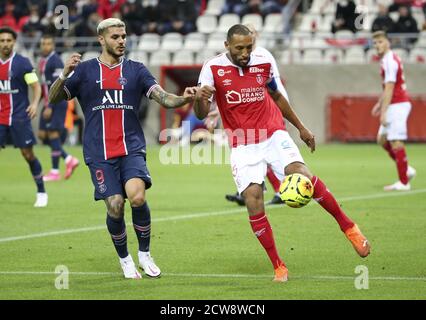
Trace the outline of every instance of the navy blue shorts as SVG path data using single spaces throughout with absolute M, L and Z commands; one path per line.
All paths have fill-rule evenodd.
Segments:
M 65 121 L 67 110 L 67 106 L 69 105 L 65 101 L 54 105 L 49 105 L 52 109 L 52 115 L 50 119 L 49 120 L 45 120 L 42 115 L 42 112 L 40 115 L 39 128 L 40 130 L 53 131 L 58 131 L 62 132 L 65 126 Z
M 5 146 L 8 134 L 11 136 L 14 146 L 18 148 L 27 148 L 32 146 L 36 143 L 36 139 L 33 132 L 31 122 L 28 118 L 24 120 L 12 120 L 12 126 L 0 125 L 0 147 Z
M 126 199 L 126 195 L 124 186 L 127 181 L 133 178 L 141 178 L 145 183 L 146 189 L 150 188 L 152 184 L 150 175 L 146 165 L 145 154 L 139 153 L 102 161 L 87 163 L 90 171 L 93 184 L 95 188 L 94 196 L 95 200 L 105 199 L 113 195 L 120 194 Z

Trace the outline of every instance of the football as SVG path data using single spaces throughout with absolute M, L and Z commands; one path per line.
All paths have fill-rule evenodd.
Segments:
M 281 199 L 285 202 L 285 204 L 293 208 L 300 208 L 308 204 L 312 198 L 314 192 L 314 188 L 309 178 L 301 174 L 295 174 L 287 175 L 280 187 L 279 191 Z

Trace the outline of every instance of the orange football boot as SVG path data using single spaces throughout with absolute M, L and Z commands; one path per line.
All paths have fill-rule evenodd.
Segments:
M 354 248 L 361 257 L 366 257 L 369 255 L 371 246 L 370 245 L 367 239 L 361 232 L 359 228 L 355 223 L 354 226 L 350 228 L 345 231 L 345 234 L 348 239 L 352 244 Z
M 276 282 L 284 282 L 288 281 L 288 270 L 285 265 L 284 263 L 283 263 L 274 270 L 275 275 L 273 281 Z

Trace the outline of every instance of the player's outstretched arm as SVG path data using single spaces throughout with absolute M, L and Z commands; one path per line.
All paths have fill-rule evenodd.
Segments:
M 52 85 L 50 88 L 49 93 L 48 99 L 50 103 L 54 104 L 67 99 L 68 97 L 64 89 L 64 85 L 65 81 L 68 76 L 77 66 L 81 61 L 81 55 L 77 53 L 73 53 L 68 59 L 65 64 L 64 68 L 61 74 Z
M 197 89 L 196 87 L 187 87 L 184 92 L 183 96 L 178 96 L 167 92 L 162 88 L 160 86 L 156 86 L 151 93 L 150 98 L 166 108 L 177 108 L 182 106 L 193 101 L 195 96 Z
M 304 125 L 292 108 L 288 102 L 281 93 L 277 90 L 278 91 L 268 90 L 271 96 L 281 111 L 284 118 L 285 118 L 299 130 L 300 137 L 306 144 L 311 150 L 311 152 L 315 152 L 315 138 L 312 132 L 304 126 Z
M 194 112 L 198 119 L 204 119 L 208 114 L 210 110 L 210 103 L 211 105 L 210 99 L 213 95 L 215 91 L 216 91 L 214 87 L 206 85 L 205 85 L 198 89 L 198 90 L 195 96 L 194 104 L 193 106 Z

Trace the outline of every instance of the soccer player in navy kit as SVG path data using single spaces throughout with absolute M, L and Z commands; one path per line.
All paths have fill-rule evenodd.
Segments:
M 59 171 L 59 161 L 61 157 L 64 159 L 66 168 L 64 178 L 68 179 L 79 164 L 78 159 L 69 154 L 63 149 L 60 135 L 64 128 L 68 104 L 66 101 L 62 101 L 55 105 L 48 104 L 48 90 L 59 75 L 64 66 L 62 61 L 58 54 L 54 51 L 55 47 L 54 38 L 52 35 L 43 35 L 41 39 L 40 46 L 42 56 L 39 62 L 39 73 L 41 77 L 42 89 L 43 110 L 40 117 L 39 130 L 38 135 L 40 139 L 47 141 L 51 149 L 52 169 L 43 178 L 44 181 L 57 181 L 61 179 Z
M 83 142 L 84 159 L 89 168 L 95 189 L 95 200 L 104 199 L 107 209 L 106 223 L 118 255 L 125 278 L 141 278 L 127 249 L 127 236 L 124 215 L 125 196 L 129 199 L 132 210 L 133 225 L 138 238 L 139 246 L 138 256 L 140 266 L 149 277 L 159 277 L 161 272 L 150 255 L 150 236 L 151 224 L 150 211 L 145 198 L 145 190 L 151 186 L 151 179 L 146 164 L 146 145 L 144 135 L 137 116 L 140 103 L 143 94 L 167 108 L 176 108 L 193 101 L 197 87 L 185 88 L 183 96 L 177 96 L 163 90 L 145 66 L 141 63 L 125 59 L 126 39 L 125 25 L 120 19 L 110 18 L 100 22 L 97 28 L 98 38 L 103 50 L 99 57 L 81 63 L 79 53 L 72 54 L 59 77 L 51 87 L 49 93 L 49 103 L 57 103 L 65 99 L 78 98 L 85 116 L 85 130 Z
M 37 186 L 37 190 L 35 207 L 45 207 L 48 203 L 48 196 L 45 190 L 43 181 L 42 168 L 40 163 L 33 151 L 33 146 L 36 142 L 30 120 L 36 116 L 37 108 L 41 93 L 41 88 L 36 74 L 31 63 L 28 59 L 13 51 L 17 36 L 15 31 L 7 27 L 2 27 L 0 30 L 0 148 L 5 146 L 7 136 L 10 132 L 15 147 L 20 148 L 22 155 L 29 165 L 32 175 Z M 28 98 L 28 86 L 30 86 L 33 92 L 31 103 Z

